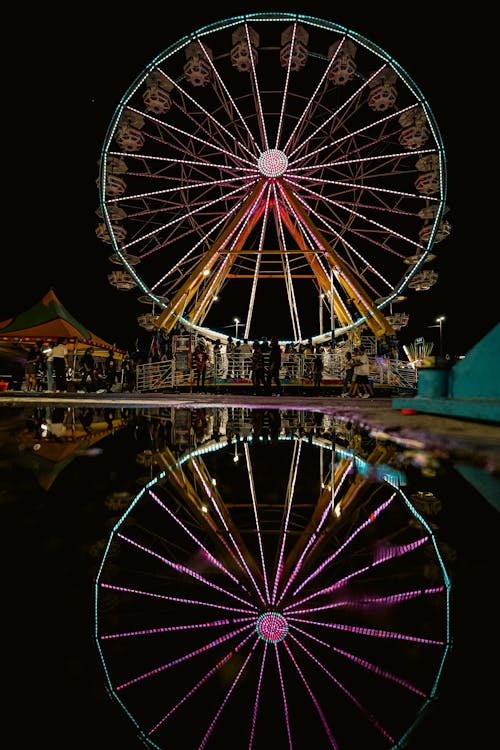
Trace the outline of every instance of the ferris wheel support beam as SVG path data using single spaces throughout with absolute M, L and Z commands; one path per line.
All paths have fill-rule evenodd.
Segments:
M 229 278 L 231 269 L 237 258 L 243 249 L 248 236 L 258 222 L 264 210 L 264 205 L 261 203 L 255 210 L 251 212 L 249 219 L 244 224 L 235 243 L 229 249 L 224 241 L 219 254 L 221 262 L 220 267 L 217 273 L 214 277 L 213 283 L 208 283 L 192 309 L 191 319 L 193 323 L 197 324 L 203 321 L 220 287 L 225 279 Z M 231 228 L 224 230 L 224 237 L 228 237 L 233 233 Z
M 343 495 L 340 501 L 340 515 L 344 514 L 351 505 L 355 499 L 359 499 L 359 495 L 367 489 L 372 482 L 372 478 L 367 478 L 361 473 L 357 473 L 350 486 Z M 396 446 L 391 446 L 378 443 L 366 459 L 370 466 L 374 467 L 378 465 L 389 461 L 396 451 Z M 333 517 L 328 527 L 328 534 L 332 529 L 336 522 Z
M 317 259 L 317 251 L 312 250 L 306 246 L 302 232 L 299 231 L 296 224 L 292 219 L 284 207 L 281 207 L 281 217 L 297 244 L 309 264 L 320 289 L 328 298 L 333 294 L 331 280 Z M 352 324 L 352 320 L 349 316 L 348 312 L 335 295 L 334 300 L 334 311 L 342 325 L 348 325 Z
M 313 558 L 315 548 L 319 545 L 325 533 L 324 529 L 330 525 L 328 516 L 322 523 L 323 516 L 332 503 L 332 491 L 328 484 L 319 496 L 315 509 L 307 526 L 303 531 L 288 555 L 281 576 L 283 580 L 292 580 L 303 565 L 306 554 L 308 561 Z M 339 487 L 350 474 L 352 470 L 352 459 L 343 459 L 339 461 L 331 481 L 334 487 Z M 306 545 L 314 536 L 316 540 L 306 551 Z M 283 596 L 284 591 L 279 595 Z
M 214 268 L 220 259 L 223 248 L 227 241 L 233 234 L 242 221 L 262 189 L 263 180 L 259 180 L 254 189 L 243 203 L 233 220 L 229 224 L 221 233 L 213 245 L 202 257 L 192 272 L 159 316 L 155 324 L 157 328 L 167 333 L 174 329 L 179 319 L 184 313 L 207 277 L 207 272 Z M 210 284 L 210 292 L 201 296 L 199 301 L 188 313 L 193 315 L 193 322 L 200 322 L 206 313 L 209 304 L 213 301 L 214 285 Z M 237 252 L 227 253 L 224 259 L 224 273 L 216 275 L 217 287 L 224 281 L 237 256 Z M 243 244 L 244 240 L 259 218 L 259 215 L 254 215 L 250 220 L 238 241 L 238 245 Z
M 222 546 L 224 555 L 228 553 L 241 570 L 245 569 L 241 562 L 241 556 L 245 561 L 249 571 L 257 583 L 262 586 L 262 573 L 255 559 L 248 549 L 243 539 L 223 501 L 213 484 L 202 461 L 193 459 L 191 471 L 187 472 L 185 467 L 173 468 L 167 475 L 168 481 L 174 492 L 179 494 L 184 503 L 192 507 L 198 522 L 211 537 L 217 549 Z M 175 466 L 178 461 L 167 446 L 158 454 L 167 467 Z M 241 554 L 235 553 L 236 548 Z M 207 513 L 204 507 L 210 509 Z M 210 488 L 209 493 L 206 488 Z
M 294 193 L 284 181 L 280 180 L 280 186 L 294 210 L 318 242 L 327 260 L 330 267 L 345 290 L 350 295 L 354 305 L 376 337 L 379 338 L 385 335 L 395 336 L 395 330 L 385 317 L 378 309 L 368 293 L 362 288 L 351 271 L 334 250 L 295 197 Z M 329 288 L 329 282 L 325 289 Z

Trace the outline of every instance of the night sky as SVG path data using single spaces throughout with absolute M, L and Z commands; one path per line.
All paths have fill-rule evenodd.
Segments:
M 14 142 L 17 232 L 3 247 L 8 259 L 0 301 L 0 322 L 33 306 L 51 287 L 72 314 L 97 334 L 123 348 L 133 349 L 137 339 L 150 337 L 137 323 L 137 316 L 148 309 L 136 301 L 137 293 L 117 291 L 106 278 L 113 268 L 108 259 L 108 247 L 96 237 L 98 190 L 96 184 L 100 152 L 116 106 L 135 78 L 159 53 L 179 39 L 209 23 L 237 14 L 271 9 L 251 3 L 247 8 L 214 1 L 194 11 L 192 4 L 176 6 L 174 15 L 168 5 L 141 7 L 127 11 L 118 3 L 85 5 L 82 15 L 61 16 L 50 9 L 30 11 L 29 24 L 22 18 L 22 41 L 17 69 L 12 65 L 9 138 Z M 405 311 L 410 313 L 410 324 L 398 334 L 402 345 L 422 336 L 438 345 L 439 331 L 434 319 L 442 314 L 447 318 L 443 326 L 444 351 L 453 355 L 464 354 L 498 322 L 497 307 L 493 304 L 495 276 L 491 269 L 494 249 L 490 236 L 491 223 L 483 212 L 486 172 L 490 162 L 484 125 L 489 116 L 474 89 L 476 78 L 467 72 L 477 70 L 477 84 L 484 87 L 486 66 L 479 65 L 480 50 L 488 46 L 484 27 L 477 31 L 482 44 L 474 44 L 474 18 L 454 14 L 452 26 L 447 14 L 418 16 L 418 10 L 399 3 L 338 5 L 327 18 L 323 3 L 272 3 L 272 11 L 297 12 L 333 21 L 367 37 L 393 57 L 404 68 L 424 94 L 439 126 L 447 157 L 449 219 L 453 233 L 435 248 L 437 256 L 431 267 L 439 273 L 438 283 L 428 292 L 412 293 Z M 228 323 L 240 312 L 228 309 Z

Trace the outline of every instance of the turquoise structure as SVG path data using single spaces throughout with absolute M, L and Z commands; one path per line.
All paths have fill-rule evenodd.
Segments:
M 419 412 L 496 423 L 500 423 L 500 322 L 472 348 L 463 359 L 450 366 L 445 365 L 419 369 L 416 395 L 412 397 L 397 397 L 392 400 L 392 406 L 397 409 L 412 408 Z

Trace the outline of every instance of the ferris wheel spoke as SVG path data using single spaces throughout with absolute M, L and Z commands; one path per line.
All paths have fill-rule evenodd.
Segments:
M 334 674 L 323 665 L 321 659 L 314 655 L 297 636 L 296 634 L 291 634 L 291 638 L 297 646 L 305 652 L 313 663 L 317 665 L 332 683 L 336 687 L 346 696 L 359 712 L 363 716 L 369 721 L 376 730 L 390 742 L 393 743 L 395 739 L 382 724 L 375 714 L 366 707 L 363 704 L 349 688 L 335 677 Z M 297 631 L 307 636 L 307 633 L 297 627 Z M 380 670 L 374 669 L 378 675 Z M 330 646 L 325 642 L 323 642 L 326 647 Z M 333 649 L 338 653 L 340 649 Z M 315 638 L 315 641 L 320 642 L 320 640 Z
M 180 709 L 190 699 L 194 696 L 198 690 L 202 688 L 209 679 L 220 672 L 224 667 L 234 656 L 235 652 L 238 652 L 251 637 L 251 635 L 247 635 L 237 646 L 233 648 L 221 659 L 217 661 L 211 669 L 207 672 L 197 681 L 193 685 L 178 701 L 175 705 L 170 708 L 151 728 L 148 732 L 148 736 L 154 735 L 162 725 Z
M 208 54 L 204 46 L 203 53 L 206 62 L 210 67 L 215 79 L 219 83 L 221 93 L 220 100 L 224 107 L 229 106 L 231 110 L 237 113 L 238 119 L 244 130 L 248 136 L 249 143 L 253 145 L 253 150 L 246 147 L 241 138 L 237 139 L 219 122 L 218 123 L 206 109 L 201 110 L 212 120 L 227 134 L 230 139 L 238 140 L 238 147 L 247 154 L 248 158 L 252 161 L 260 150 L 248 125 L 245 118 L 240 111 L 236 102 L 218 71 L 211 58 Z M 186 96 L 198 107 L 200 104 L 188 95 Z M 255 82 L 255 69 L 252 62 L 252 73 Z M 247 38 L 248 40 L 248 27 L 245 26 Z M 215 92 L 218 93 L 219 89 L 215 88 Z
M 299 191 L 295 190 L 295 196 L 303 205 L 307 215 L 317 218 L 317 226 L 328 232 L 333 238 L 332 244 L 338 248 L 337 240 L 343 248 L 352 256 L 343 258 L 350 268 L 371 290 L 376 291 L 365 275 L 358 272 L 357 265 L 361 262 L 363 268 L 369 271 L 391 291 L 393 284 L 380 273 L 373 263 L 360 252 L 361 244 L 355 245 L 348 240 L 341 221 L 337 219 L 337 229 L 331 224 L 331 220 L 324 215 L 318 213 Z M 376 238 L 372 238 L 367 229 L 348 228 L 354 239 L 363 239 L 363 246 L 367 250 L 371 247 L 380 259 L 380 251 L 397 256 L 398 260 L 404 263 L 406 256 L 392 251 Z M 390 233 L 390 229 L 375 221 L 369 221 L 372 226 Z M 355 215 L 359 218 L 366 219 L 363 215 L 357 212 L 351 211 L 351 216 Z M 410 239 L 399 234 L 400 239 L 406 240 L 412 244 Z M 421 245 L 414 243 L 417 249 L 422 249 Z M 308 195 L 316 195 L 311 191 L 307 191 Z M 296 218 L 301 221 L 300 214 Z M 340 209 L 342 204 L 338 204 Z

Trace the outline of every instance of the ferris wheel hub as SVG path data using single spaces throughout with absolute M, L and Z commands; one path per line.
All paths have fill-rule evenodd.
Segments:
M 261 639 L 262 639 L 269 643 L 276 643 L 282 641 L 287 635 L 289 628 L 288 622 L 280 612 L 272 611 L 262 613 L 257 621 L 256 628 L 257 632 Z
M 258 168 L 262 175 L 266 177 L 278 177 L 284 174 L 288 166 L 288 159 L 285 153 L 278 149 L 270 149 L 263 152 L 258 159 Z

